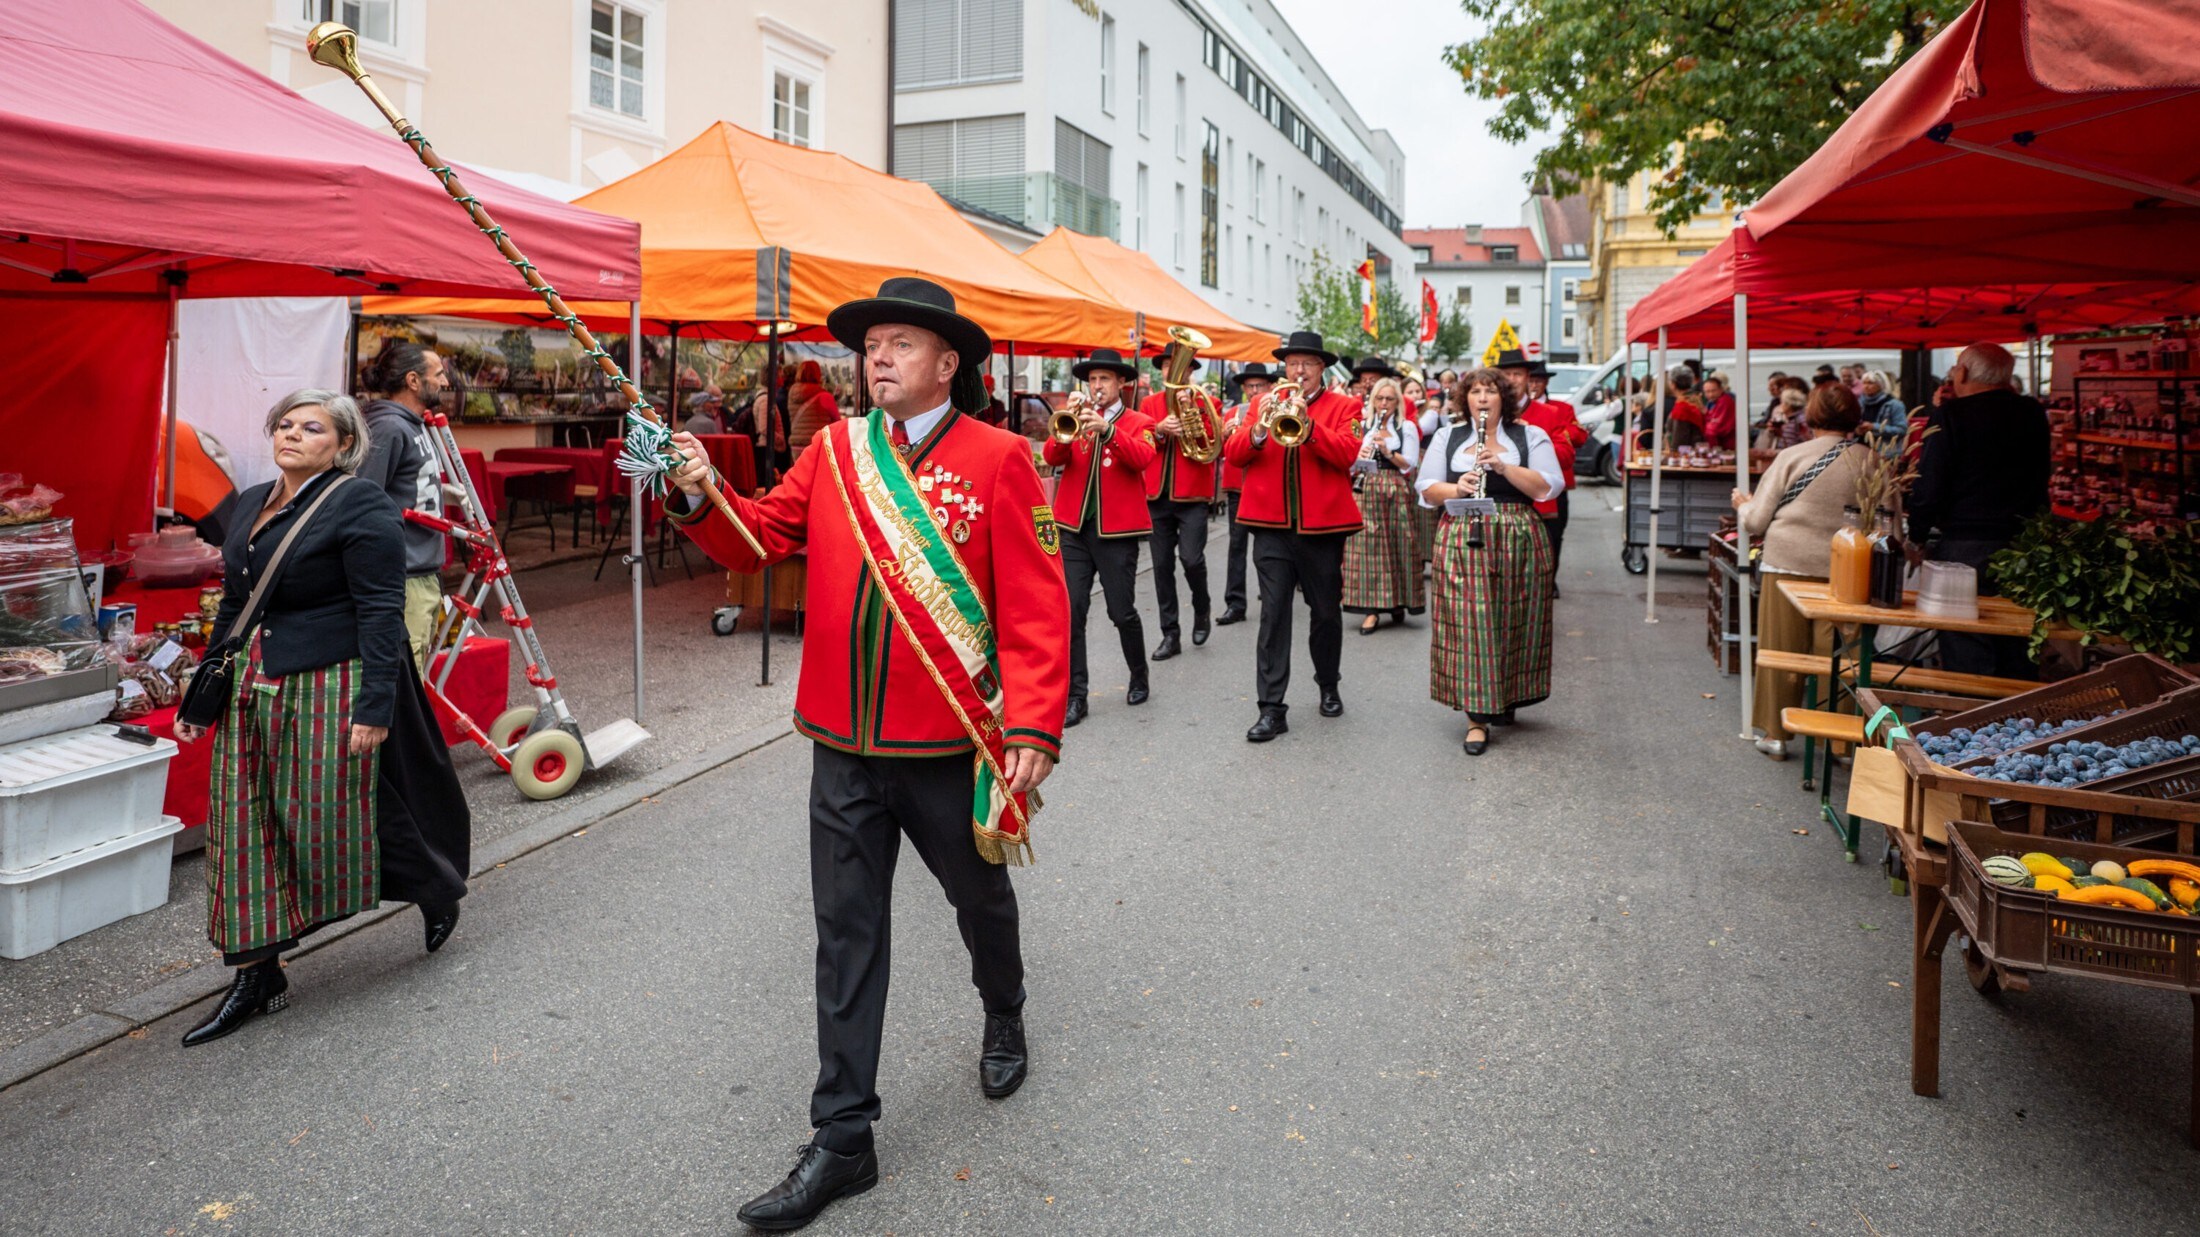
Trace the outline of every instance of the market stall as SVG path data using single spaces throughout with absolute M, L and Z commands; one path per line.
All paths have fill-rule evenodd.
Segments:
M 1207 336 L 1212 346 L 1202 355 L 1226 361 L 1270 360 L 1278 339 L 1273 333 L 1250 328 L 1218 310 L 1166 272 L 1149 256 L 1104 237 L 1090 236 L 1059 226 L 1019 256 L 1026 264 L 1092 298 L 1134 310 L 1139 316 L 1143 349 L 1158 355 L 1169 343 L 1169 327 L 1187 326 Z

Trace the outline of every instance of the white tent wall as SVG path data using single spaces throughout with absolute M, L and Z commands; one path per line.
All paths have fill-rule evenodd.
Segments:
M 345 297 L 321 298 L 206 298 L 181 301 L 177 385 L 179 418 L 217 438 L 229 452 L 239 491 L 277 475 L 264 431 L 265 414 L 281 396 L 304 386 L 346 391 L 346 342 L 351 310 Z

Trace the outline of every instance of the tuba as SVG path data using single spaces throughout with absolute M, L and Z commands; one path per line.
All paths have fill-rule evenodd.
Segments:
M 1301 446 L 1311 434 L 1312 423 L 1306 411 L 1300 385 L 1292 381 L 1284 381 L 1274 386 L 1269 393 L 1264 409 L 1263 426 L 1285 448 Z
M 1170 411 L 1177 416 L 1180 428 L 1179 449 L 1185 458 L 1201 464 L 1211 463 L 1220 456 L 1221 444 L 1216 428 L 1219 423 L 1219 407 L 1210 393 L 1189 380 L 1198 352 L 1212 343 L 1203 333 L 1185 326 L 1171 326 L 1167 333 L 1170 341 L 1163 353 L 1162 380 Z

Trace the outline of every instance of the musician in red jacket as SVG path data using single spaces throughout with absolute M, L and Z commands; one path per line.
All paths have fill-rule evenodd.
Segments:
M 1216 495 L 1218 457 L 1203 463 L 1189 458 L 1182 449 L 1187 415 L 1198 416 L 1210 441 L 1220 443 L 1221 411 L 1203 389 L 1192 383 L 1181 390 L 1158 390 L 1143 401 L 1138 411 L 1152 423 L 1156 439 L 1156 456 L 1144 475 L 1152 531 L 1153 579 L 1162 639 L 1150 655 L 1153 662 L 1174 658 L 1182 653 L 1176 566 L 1181 561 L 1193 608 L 1192 644 L 1203 647 L 1210 635 L 1210 594 L 1205 554 L 1210 506 Z M 1172 343 L 1171 349 L 1188 345 Z
M 807 445 L 783 481 L 761 500 L 736 493 L 711 471 L 701 443 L 683 432 L 671 440 L 688 462 L 673 473 L 672 520 L 723 566 L 748 572 L 806 550 L 810 588 L 794 724 L 813 741 L 810 822 L 811 879 L 818 932 L 816 991 L 820 1068 L 810 1107 L 815 1136 L 784 1181 L 740 1209 L 739 1219 L 764 1230 L 799 1228 L 835 1199 L 870 1189 L 879 1177 L 871 1127 L 881 1112 L 876 1086 L 888 978 L 889 902 L 900 839 L 905 832 L 955 908 L 986 1018 L 978 1070 L 982 1093 L 996 1100 L 1014 1093 L 1027 1074 L 1018 906 L 1004 864 L 1024 861 L 1037 788 L 1057 762 L 1067 686 L 1067 606 L 1052 520 L 1025 438 L 981 422 L 984 394 L 976 376 L 991 353 L 986 331 L 958 313 L 947 290 L 922 279 L 897 278 L 827 317 L 833 337 L 862 355 L 875 408 L 865 417 L 834 422 Z M 758 556 L 705 497 L 705 484 L 716 487 L 765 550 Z
M 1521 407 L 1520 420 L 1547 431 L 1562 470 L 1564 487 L 1555 495 L 1533 505 L 1544 526 L 1551 546 L 1552 597 L 1560 596 L 1556 578 L 1563 538 L 1570 514 L 1569 494 L 1575 483 L 1576 450 L 1591 439 L 1571 404 L 1546 398 L 1551 372 L 1540 359 L 1530 361 L 1520 350 L 1503 350 L 1496 367 L 1512 387 Z
M 1302 445 L 1278 442 L 1269 425 L 1275 392 L 1254 403 L 1247 418 L 1225 443 L 1225 460 L 1245 470 L 1239 518 L 1255 530 L 1253 556 L 1262 596 L 1256 682 L 1259 717 L 1246 736 L 1250 742 L 1267 742 L 1288 731 L 1286 697 L 1290 675 L 1294 593 L 1304 593 L 1310 610 L 1309 643 L 1324 718 L 1340 716 L 1345 711 L 1340 693 L 1342 566 L 1345 539 L 1362 528 L 1349 470 L 1361 447 L 1352 423 L 1362 414 L 1358 400 L 1322 389 L 1323 370 L 1337 360 L 1316 332 L 1293 332 L 1275 352 L 1287 381 L 1299 384 L 1310 431 Z
M 1086 631 L 1093 583 L 1097 577 L 1130 674 L 1125 703 L 1134 707 L 1147 701 L 1150 691 L 1141 620 L 1135 605 L 1135 579 L 1139 545 L 1151 531 L 1143 474 L 1157 455 L 1152 422 L 1127 406 L 1127 391 L 1137 378 L 1137 368 L 1113 349 L 1098 349 L 1071 369 L 1074 377 L 1090 386 L 1079 413 L 1079 434 L 1068 444 L 1051 438 L 1043 449 L 1045 462 L 1062 470 L 1057 480 L 1053 508 L 1069 597 L 1069 685 L 1064 727 L 1079 725 L 1088 713 L 1088 673 Z
M 1230 625 L 1245 621 L 1247 605 L 1246 572 L 1252 530 L 1241 521 L 1239 513 L 1242 494 L 1244 469 L 1230 462 L 1226 453 L 1218 463 L 1218 480 L 1225 495 L 1229 532 L 1226 553 L 1224 612 L 1214 621 L 1217 626 Z M 1277 376 L 1258 361 L 1241 370 L 1237 377 L 1241 402 L 1228 410 L 1222 432 L 1225 440 L 1248 419 L 1250 407 L 1272 387 Z

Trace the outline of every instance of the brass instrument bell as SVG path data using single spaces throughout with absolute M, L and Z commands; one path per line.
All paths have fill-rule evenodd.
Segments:
M 1287 380 L 1275 385 L 1269 392 L 1264 412 L 1264 423 L 1269 434 L 1285 447 L 1301 446 L 1311 434 L 1312 423 L 1301 400 L 1302 388 L 1297 382 Z
M 1179 420 L 1179 449 L 1185 458 L 1201 464 L 1214 462 L 1221 455 L 1221 440 L 1209 419 L 1209 406 L 1219 415 L 1219 407 L 1210 394 L 1189 380 L 1199 352 L 1211 346 L 1211 340 L 1201 332 L 1187 326 L 1171 326 L 1167 332 L 1170 341 L 1162 354 L 1162 381 L 1170 409 Z

